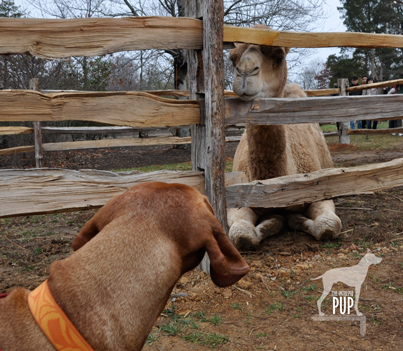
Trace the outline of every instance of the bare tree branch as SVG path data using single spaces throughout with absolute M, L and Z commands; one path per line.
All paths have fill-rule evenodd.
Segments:
M 225 11 L 224 16 L 227 16 L 230 12 L 232 9 L 233 8 L 239 3 L 243 0 L 238 0 L 236 1 Z
M 139 15 L 132 5 L 130 4 L 128 0 L 124 0 L 125 3 L 129 8 L 133 15 L 134 16 L 138 17 Z

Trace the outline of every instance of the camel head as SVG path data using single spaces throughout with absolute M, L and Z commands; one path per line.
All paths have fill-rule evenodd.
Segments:
M 283 97 L 284 89 L 287 79 L 287 66 L 285 58 L 290 48 L 274 46 L 255 45 L 251 44 L 236 43 L 235 48 L 231 50 L 229 57 L 234 66 L 235 72 L 235 77 L 233 85 L 233 91 L 243 100 L 248 101 L 256 98 L 275 97 Z M 268 29 L 266 26 L 254 26 L 256 27 Z

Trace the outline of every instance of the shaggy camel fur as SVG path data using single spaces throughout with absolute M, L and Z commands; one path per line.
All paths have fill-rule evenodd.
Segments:
M 76 328 L 94 350 L 140 350 L 144 343 L 155 321 L 164 308 L 173 288 L 181 275 L 197 266 L 207 250 L 211 264 L 211 277 L 215 284 L 223 287 L 233 284 L 249 272 L 249 267 L 227 237 L 206 198 L 193 188 L 179 184 L 156 183 L 140 184 L 113 198 L 87 222 L 74 241 L 73 246 L 76 251 L 66 259 L 51 264 L 48 284 L 53 297 Z M 6 298 L 0 298 L 0 349 L 7 351 L 46 351 L 55 350 L 36 323 L 26 302 L 30 291 L 16 287 Z
M 249 181 L 267 179 L 286 175 L 311 172 L 334 166 L 323 134 L 318 124 L 269 125 L 265 126 L 248 124 L 234 156 L 233 171 L 244 171 Z M 290 49 L 282 47 L 273 47 L 244 44 L 236 44 L 236 48 L 230 52 L 230 59 L 233 63 L 235 70 L 235 79 L 233 85 L 233 91 L 243 100 L 251 100 L 257 98 L 280 97 L 307 97 L 297 84 L 286 85 L 287 77 L 287 66 L 285 58 Z M 253 210 L 249 208 L 229 209 L 228 220 L 230 228 L 229 237 L 237 248 L 248 248 L 256 246 L 264 239 L 281 231 L 285 222 L 284 216 L 272 211 Z M 334 203 L 330 200 L 313 203 L 309 205 L 290 208 L 285 211 L 288 225 L 292 230 L 304 231 L 314 236 L 317 240 L 337 237 L 341 229 L 341 221 L 335 213 Z

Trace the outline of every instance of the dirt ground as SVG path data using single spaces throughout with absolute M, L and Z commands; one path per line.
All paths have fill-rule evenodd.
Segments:
M 144 350 L 202 350 L 214 348 L 218 350 L 403 350 L 403 186 L 374 194 L 339 198 L 335 200 L 337 211 L 344 225 L 339 239 L 321 243 L 304 233 L 288 231 L 264 241 L 256 251 L 241 253 L 253 269 L 250 274 L 232 287 L 224 289 L 217 288 L 203 272 L 195 271 L 185 274 L 177 284 L 173 293 L 178 295 L 171 300 L 150 334 Z M 33 289 L 47 278 L 50 263 L 72 254 L 70 244 L 82 226 L 95 211 L 14 218 L 0 220 L 0 293 L 10 291 L 15 285 Z M 362 287 L 359 308 L 366 317 L 366 336 L 361 336 L 359 322 L 341 321 L 314 321 L 311 317 L 318 314 L 316 303 L 322 293 L 322 280 L 310 281 L 332 268 L 356 265 L 368 249 L 383 259 L 380 264 L 371 266 Z M 190 152 L 186 150 L 156 147 L 148 147 L 47 153 L 45 161 L 47 167 L 114 169 L 159 164 L 186 162 L 190 160 Z M 386 161 L 403 156 L 403 146 L 381 151 L 361 151 L 353 147 L 331 145 L 332 155 L 337 166 L 349 166 Z M 27 168 L 33 166 L 33 158 L 26 156 L 1 158 L 1 168 Z M 329 295 L 321 307 L 327 315 L 332 315 L 332 300 Z M 354 289 L 340 283 L 333 286 L 333 291 L 354 291 Z M 226 155 L 232 157 L 236 145 L 230 144 Z

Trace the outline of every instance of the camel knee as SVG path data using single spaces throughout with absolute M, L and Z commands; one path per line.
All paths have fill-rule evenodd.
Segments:
M 333 212 L 329 212 L 321 215 L 314 220 L 314 231 L 313 236 L 318 240 L 323 240 L 334 239 L 338 237 L 342 228 L 342 224 L 340 218 Z
M 235 247 L 241 250 L 245 250 L 252 249 L 259 245 L 260 241 L 255 229 L 255 225 L 248 221 L 242 219 L 237 221 L 230 227 L 229 234 L 229 238 L 231 242 L 235 245 Z
M 342 226 L 341 221 L 337 215 L 333 212 L 328 212 L 330 213 L 325 213 L 313 219 L 308 218 L 301 214 L 293 214 L 287 216 L 287 224 L 290 229 L 293 230 L 306 232 L 314 237 L 318 240 L 327 240 L 337 238 L 340 233 Z
M 243 220 L 249 222 L 254 225 L 255 225 L 258 219 L 258 216 L 252 209 L 245 207 L 241 208 L 229 208 L 227 212 L 228 224 L 230 227 L 235 223 L 238 221 Z
M 307 217 L 313 220 L 313 225 L 311 234 L 318 240 L 325 240 L 337 238 L 340 233 L 342 226 L 341 220 L 335 213 L 335 208 L 333 200 L 326 200 L 324 201 L 318 202 L 311 204 L 307 210 L 304 214 Z

